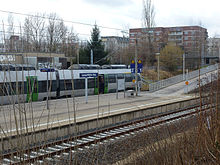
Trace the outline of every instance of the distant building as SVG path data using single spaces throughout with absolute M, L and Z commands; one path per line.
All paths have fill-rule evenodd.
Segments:
M 31 65 L 37 69 L 43 68 L 46 67 L 52 67 L 66 69 L 69 67 L 67 64 L 70 59 L 66 57 L 65 56 L 64 54 L 48 53 L 0 53 L 0 63 L 3 64 L 26 64 Z
M 152 42 L 154 42 L 155 47 L 154 49 L 155 53 L 159 52 L 163 47 L 169 43 L 171 43 L 182 48 L 184 51 L 186 55 L 186 65 L 190 68 L 198 67 L 200 62 L 200 55 L 201 57 L 201 64 L 204 65 L 205 63 L 205 57 L 207 54 L 207 40 L 208 36 L 207 29 L 204 28 L 199 26 L 181 26 L 177 27 L 158 27 L 147 29 L 149 28 L 140 28 L 130 29 L 129 31 L 129 35 L 130 43 L 131 45 L 135 44 L 135 39 L 139 40 L 145 35 L 150 35 L 152 40 Z
M 129 38 L 125 37 L 113 36 L 103 36 L 105 37 L 101 37 L 102 42 L 104 45 L 105 51 L 109 51 L 108 52 L 111 56 L 110 55 L 109 60 L 112 62 L 110 63 L 118 64 L 122 64 L 123 58 L 122 60 L 123 56 L 123 51 L 127 48 L 129 47 Z
M 4 44 L 0 43 L 0 53 L 5 52 L 6 52 L 6 50 Z
M 107 51 L 112 50 L 110 51 L 114 50 L 118 50 L 129 46 L 129 38 L 125 37 L 113 36 L 105 36 L 101 37 L 101 38 L 103 45 L 104 43 L 105 49 L 105 50 L 109 50 Z
M 220 38 L 208 38 L 208 47 L 206 59 L 206 63 L 214 63 L 219 61 L 220 53 Z

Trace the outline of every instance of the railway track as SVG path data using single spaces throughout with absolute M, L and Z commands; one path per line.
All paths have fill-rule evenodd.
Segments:
M 128 123 L 92 132 L 87 134 L 81 135 L 74 137 L 65 139 L 41 146 L 30 148 L 26 150 L 19 152 L 13 152 L 6 154 L 2 155 L 1 158 L 0 163 L 4 165 L 11 165 L 26 164 L 30 163 L 35 164 L 43 163 L 46 161 L 54 161 L 54 159 L 59 158 L 63 156 L 69 157 L 76 153 L 76 149 L 82 152 L 96 146 L 98 144 L 103 144 L 107 142 L 125 138 L 132 135 L 145 131 L 151 127 L 156 126 L 167 123 L 173 122 L 180 119 L 201 113 L 205 111 L 209 110 L 215 106 L 208 104 L 202 105 L 202 107 L 200 110 L 200 106 L 196 106 L 180 110 L 173 111 L 165 114 L 159 114 L 155 116 L 142 119 Z

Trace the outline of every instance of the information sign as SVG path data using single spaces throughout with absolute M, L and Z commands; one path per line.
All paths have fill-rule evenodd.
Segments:
M 42 72 L 54 72 L 56 70 L 52 68 L 43 68 L 39 70 Z
M 140 73 L 141 73 L 143 68 L 143 64 L 142 64 L 141 60 L 138 60 L 137 68 L 137 72 Z M 130 63 L 131 73 L 135 73 L 135 64 L 133 59 L 131 65 Z
M 80 73 L 80 77 L 84 78 L 93 77 L 98 77 L 98 73 Z

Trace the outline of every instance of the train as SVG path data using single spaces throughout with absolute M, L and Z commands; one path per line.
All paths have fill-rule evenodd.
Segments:
M 21 64 L 0 64 L 0 71 L 15 71 L 30 70 L 35 70 L 35 67 L 31 66 L 33 65 Z
M 42 101 L 48 98 L 51 99 L 57 99 L 67 97 L 77 96 L 81 96 L 85 95 L 85 78 L 79 76 L 82 73 L 96 73 L 99 77 L 94 77 L 88 78 L 88 95 L 96 95 L 100 93 L 109 93 L 116 92 L 117 83 L 117 79 L 125 79 L 125 88 L 128 89 L 134 88 L 134 84 L 132 81 L 136 77 L 132 74 L 130 69 L 125 68 L 123 69 L 94 69 L 90 70 L 86 69 L 72 70 L 58 70 L 54 69 L 50 72 L 42 70 L 34 70 L 12 71 L 0 71 L 0 105 L 17 103 L 35 101 Z M 100 84 L 103 85 L 100 88 Z

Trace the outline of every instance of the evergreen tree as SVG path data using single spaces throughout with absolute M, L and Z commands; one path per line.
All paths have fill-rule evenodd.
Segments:
M 100 37 L 100 33 L 99 28 L 95 25 L 91 33 L 91 40 L 90 40 L 85 48 L 80 49 L 79 56 L 80 54 L 80 63 L 90 64 L 91 49 L 93 52 L 93 63 L 96 64 L 102 65 L 110 63 L 109 62 L 109 61 L 106 57 L 108 53 L 104 50 L 104 45 L 103 45 Z

